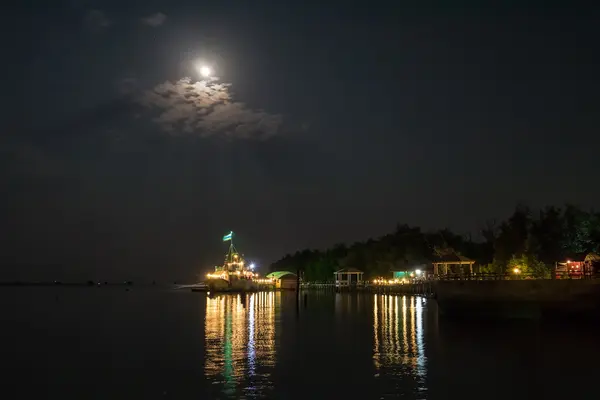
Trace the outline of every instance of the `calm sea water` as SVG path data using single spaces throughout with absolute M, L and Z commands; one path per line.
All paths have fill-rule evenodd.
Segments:
M 300 399 L 526 399 L 530 398 L 563 399 L 567 398 L 598 399 L 594 386 L 600 376 L 600 334 L 590 328 L 528 324 L 469 324 L 438 321 L 435 301 L 415 297 L 401 296 L 312 293 L 297 308 L 294 293 L 263 293 L 209 297 L 204 294 L 164 289 L 134 287 L 129 291 L 119 288 L 4 288 L 0 290 L 0 361 L 3 393 L 12 399 L 31 398 L 90 399 L 233 399 L 249 398 Z

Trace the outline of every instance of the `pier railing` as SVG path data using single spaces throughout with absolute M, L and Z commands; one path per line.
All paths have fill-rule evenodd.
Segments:
M 472 274 L 466 273 L 462 274 L 441 274 L 432 276 L 426 279 L 427 280 L 445 281 L 468 280 L 510 280 L 533 279 L 541 279 L 540 277 L 534 274 L 528 273 L 521 273 L 517 274 L 513 273 L 474 273 Z
M 541 277 L 537 274 L 531 273 L 474 273 L 472 274 L 467 273 L 463 274 L 448 274 L 432 275 L 422 278 L 409 281 L 408 282 L 380 281 L 376 283 L 364 281 L 359 285 L 350 285 L 350 287 L 357 288 L 364 288 L 386 286 L 417 285 L 436 281 L 477 281 L 500 280 L 514 280 L 567 279 L 571 280 L 592 279 L 600 279 L 600 274 L 556 274 L 550 277 Z M 310 282 L 303 282 L 300 286 L 304 289 L 332 289 L 336 287 L 335 281 L 312 281 Z
M 429 280 L 447 281 L 464 280 L 512 280 L 535 279 L 539 280 L 542 279 L 569 279 L 573 280 L 582 279 L 600 279 L 600 274 L 572 274 L 564 273 L 556 274 L 553 276 L 543 277 L 538 274 L 532 273 L 477 273 L 471 274 L 465 273 L 467 274 L 442 274 L 430 277 Z

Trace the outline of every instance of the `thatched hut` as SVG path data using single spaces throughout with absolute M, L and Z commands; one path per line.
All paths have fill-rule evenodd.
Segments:
M 596 253 L 591 252 L 586 255 L 584 262 L 584 270 L 586 275 L 592 276 L 600 273 L 600 256 Z
M 473 274 L 473 266 L 475 261 L 464 256 L 458 253 L 451 247 L 435 247 L 432 262 L 434 276 L 442 275 L 446 276 L 452 274 L 462 275 L 466 273 Z

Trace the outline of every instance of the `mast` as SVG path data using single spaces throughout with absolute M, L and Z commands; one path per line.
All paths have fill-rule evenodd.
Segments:
M 230 279 L 252 279 L 253 273 L 247 270 L 246 271 L 245 261 L 242 255 L 238 253 L 233 242 L 234 233 L 231 230 L 228 234 L 224 235 L 222 239 L 224 242 L 229 241 L 228 251 L 225 255 L 224 265 L 221 269 L 227 281 L 231 283 Z
M 242 261 L 244 261 L 240 258 L 236 258 L 239 256 L 235 247 L 233 243 L 233 238 L 234 234 L 232 230 L 231 232 L 223 237 L 223 241 L 229 241 L 230 243 L 228 250 L 225 256 L 225 262 L 224 269 L 229 271 L 230 269 L 237 270 L 239 265 L 237 264 Z

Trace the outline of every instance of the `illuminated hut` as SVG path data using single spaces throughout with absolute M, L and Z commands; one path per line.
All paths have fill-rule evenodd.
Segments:
M 287 271 L 276 271 L 268 274 L 265 278 L 267 279 L 274 280 L 275 288 L 279 289 L 288 290 L 295 290 L 297 283 L 297 274 Z
M 425 279 L 431 274 L 430 265 L 428 261 L 421 259 L 405 259 L 397 263 L 391 268 L 392 280 L 397 283 L 405 283 L 410 281 L 413 279 Z
M 586 255 L 580 254 L 561 262 L 557 262 L 555 268 L 555 277 L 558 279 L 580 279 L 586 277 L 591 277 L 599 273 L 600 273 L 600 256 L 595 253 L 589 253 Z

